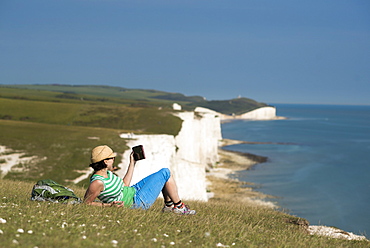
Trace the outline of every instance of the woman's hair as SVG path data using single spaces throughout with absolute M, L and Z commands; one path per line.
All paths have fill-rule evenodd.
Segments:
M 104 160 L 94 163 L 91 163 L 90 166 L 91 167 L 95 170 L 93 171 L 98 171 L 107 167 L 107 166 L 104 161 Z

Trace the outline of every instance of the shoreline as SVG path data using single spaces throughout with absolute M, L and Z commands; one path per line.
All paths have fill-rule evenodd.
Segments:
M 245 182 L 232 178 L 231 175 L 243 170 L 249 170 L 255 166 L 268 160 L 268 158 L 252 154 L 226 150 L 222 148 L 229 145 L 248 143 L 244 141 L 224 139 L 220 143 L 219 148 L 220 162 L 214 168 L 210 168 L 206 175 L 209 190 L 214 194 L 209 200 L 215 199 L 215 200 L 238 201 L 249 206 L 256 207 L 265 207 L 275 209 L 277 212 L 280 207 L 273 202 L 272 199 L 277 198 L 276 196 L 267 195 L 253 190 L 253 183 Z M 310 225 L 307 220 L 303 219 L 303 225 L 310 235 L 316 235 L 325 236 L 329 238 L 335 238 L 351 240 L 365 240 L 369 241 L 365 236 L 359 235 L 344 231 L 338 228 L 325 226 L 326 225 Z M 295 223 L 300 225 L 300 223 Z
M 225 139 L 223 139 L 220 143 L 218 151 L 220 156 L 220 162 L 215 167 L 211 168 L 207 172 L 206 176 L 208 184 L 208 190 L 212 192 L 212 197 L 208 200 L 212 201 L 212 199 L 219 200 L 221 199 L 226 200 L 236 200 L 252 206 L 268 207 L 269 208 L 277 209 L 278 207 L 271 199 L 277 198 L 276 197 L 253 190 L 254 183 L 245 182 L 232 178 L 231 176 L 242 170 L 249 170 L 261 163 L 266 162 L 268 158 L 252 154 L 226 150 L 222 148 L 231 145 L 244 143 L 244 141 Z

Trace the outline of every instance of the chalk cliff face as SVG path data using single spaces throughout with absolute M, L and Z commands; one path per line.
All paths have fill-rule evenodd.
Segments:
M 241 115 L 241 118 L 244 119 L 263 120 L 268 120 L 272 119 L 276 117 L 276 109 L 273 107 L 263 107 L 246 113 Z
M 226 115 L 221 115 L 223 121 L 228 120 L 237 119 L 256 120 L 266 120 L 283 119 L 283 117 L 277 117 L 276 114 L 276 108 L 274 107 L 269 106 L 267 107 L 262 107 L 246 113 L 239 115 L 232 115 L 234 116 Z
M 203 108 L 198 108 L 193 112 L 178 112 L 178 115 L 183 121 L 181 130 L 177 136 L 167 135 L 132 135 L 122 134 L 122 137 L 131 137 L 127 145 L 131 147 L 143 144 L 146 158 L 137 162 L 132 182 L 134 184 L 143 178 L 157 171 L 162 168 L 170 168 L 171 171 L 177 183 L 179 194 L 182 199 L 207 201 L 206 184 L 206 169 L 207 165 L 214 165 L 218 160 L 218 143 L 222 138 L 221 134 L 220 115 L 216 112 Z M 123 153 L 123 159 L 119 165 L 121 169 L 116 173 L 122 178 L 127 170 L 131 149 Z

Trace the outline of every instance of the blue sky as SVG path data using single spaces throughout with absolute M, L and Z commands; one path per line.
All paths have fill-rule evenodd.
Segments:
M 129 88 L 152 89 L 203 96 L 210 100 L 232 99 L 241 96 L 268 103 L 364 104 L 370 105 L 370 0 L 312 0 L 308 1 L 290 0 L 238 0 L 234 1 L 204 0 L 190 1 L 103 0 L 1 0 L 0 5 L 0 84 L 41 84 L 54 83 L 78 85 L 86 84 L 120 86 Z

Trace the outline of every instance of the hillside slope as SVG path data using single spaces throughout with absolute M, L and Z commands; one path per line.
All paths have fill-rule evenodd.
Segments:
M 180 93 L 171 93 L 155 90 L 135 89 L 131 89 L 119 87 L 101 86 L 46 85 L 0 85 L 1 92 L 0 97 L 7 97 L 21 99 L 31 99 L 37 96 L 37 99 L 49 97 L 48 100 L 61 101 L 78 101 L 83 99 L 85 101 L 95 101 L 126 104 L 152 105 L 172 108 L 172 104 L 176 102 L 182 105 L 183 109 L 188 110 L 192 110 L 196 107 L 205 107 L 226 115 L 234 114 L 238 115 L 255 109 L 261 107 L 268 106 L 267 104 L 258 102 L 252 99 L 246 98 L 239 98 L 227 100 L 220 100 L 208 101 L 200 96 L 186 96 Z

